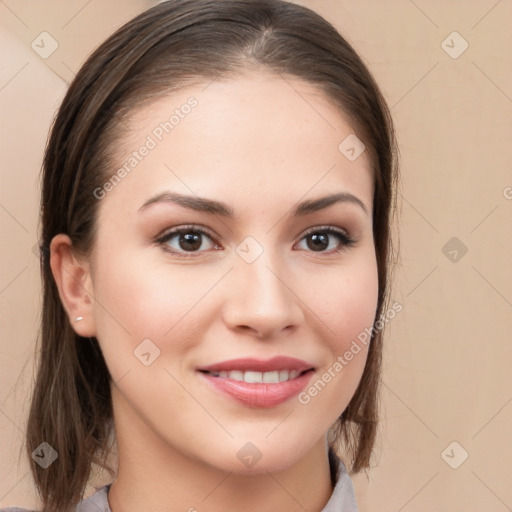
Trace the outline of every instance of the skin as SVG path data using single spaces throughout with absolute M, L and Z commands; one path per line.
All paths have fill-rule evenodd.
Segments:
M 112 388 L 120 473 L 110 489 L 109 500 L 113 512 L 188 510 L 208 511 L 241 510 L 321 511 L 332 493 L 325 435 L 352 398 L 363 371 L 367 353 L 365 346 L 306 406 L 296 398 L 267 409 L 248 407 L 216 392 L 199 377 L 196 368 L 237 357 L 269 358 L 280 354 L 310 361 L 316 368 L 312 384 L 345 352 L 359 333 L 373 324 L 377 304 L 378 282 L 372 227 L 373 184 L 367 151 L 351 163 L 337 147 L 353 131 L 343 114 L 310 84 L 263 70 L 227 80 L 193 86 L 165 97 L 132 113 L 124 145 L 115 152 L 119 167 L 157 125 L 194 95 L 199 105 L 140 162 L 130 174 L 101 200 L 96 243 L 89 259 L 77 258 L 66 235 L 57 235 L 51 243 L 51 264 L 64 306 L 77 333 L 97 337 L 113 380 Z M 190 210 L 176 204 L 159 203 L 138 211 L 147 200 L 166 190 L 225 202 L 236 212 L 233 218 Z M 202 244 L 192 257 L 178 237 L 160 245 L 154 241 L 163 231 L 190 223 L 211 230 L 216 240 L 201 236 Z M 297 202 L 334 193 L 348 192 L 359 198 L 368 211 L 351 202 L 339 203 L 305 216 L 293 218 L 289 214 Z M 309 228 L 328 225 L 346 230 L 357 243 L 336 253 L 342 245 L 335 235 L 328 235 L 329 245 L 317 250 L 303 234 Z M 146 367 L 132 353 L 147 337 L 159 348 L 161 355 Z M 262 255 L 249 264 L 235 250 L 250 235 L 263 249 Z M 253 467 L 245 466 L 236 455 L 247 442 L 255 444 L 262 456 Z M 164 251 L 165 244 L 179 255 Z

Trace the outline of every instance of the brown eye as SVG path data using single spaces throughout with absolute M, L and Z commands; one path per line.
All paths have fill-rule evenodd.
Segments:
M 195 251 L 201 248 L 202 242 L 202 234 L 192 231 L 187 233 L 180 233 L 178 236 L 178 244 L 180 248 L 186 251 Z
M 351 246 L 355 245 L 355 241 L 345 232 L 333 227 L 321 228 L 314 228 L 306 233 L 301 241 L 306 240 L 307 249 L 313 252 L 339 252 L 343 250 L 346 250 Z M 338 243 L 335 242 L 331 243 L 331 240 L 337 240 Z
M 200 253 L 212 248 L 217 247 L 210 235 L 205 231 L 196 227 L 190 227 L 186 226 L 169 231 L 157 240 L 158 243 L 164 246 L 164 249 L 170 252 L 179 254 L 182 253 Z
M 323 232 L 319 232 L 307 236 L 306 238 L 308 242 L 307 244 L 310 249 L 315 251 L 319 250 L 320 251 L 326 250 L 329 245 L 329 234 Z

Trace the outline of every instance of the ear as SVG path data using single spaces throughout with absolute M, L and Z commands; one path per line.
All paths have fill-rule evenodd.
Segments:
M 85 337 L 96 336 L 96 330 L 93 305 L 94 297 L 89 262 L 77 258 L 73 252 L 71 239 L 66 234 L 58 234 L 52 240 L 50 246 L 50 265 L 59 293 L 62 304 L 68 315 L 71 326 L 78 335 Z M 79 321 L 75 319 L 82 317 Z

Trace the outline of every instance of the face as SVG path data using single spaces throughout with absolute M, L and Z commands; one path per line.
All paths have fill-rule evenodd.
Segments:
M 291 465 L 324 440 L 327 431 L 350 402 L 362 374 L 368 350 L 364 347 L 341 369 L 336 365 L 360 333 L 373 324 L 377 304 L 378 282 L 372 227 L 373 181 L 366 151 L 351 162 L 337 147 L 353 130 L 340 112 L 314 87 L 299 80 L 260 72 L 229 80 L 191 86 L 134 112 L 122 147 L 114 149 L 119 177 L 95 192 L 100 200 L 96 243 L 91 259 L 94 328 L 114 383 L 113 398 L 120 443 L 139 439 L 145 450 L 189 458 L 229 472 L 274 471 Z M 339 201 L 311 208 L 311 201 L 341 193 Z M 262 456 L 252 470 L 241 458 L 245 454 Z

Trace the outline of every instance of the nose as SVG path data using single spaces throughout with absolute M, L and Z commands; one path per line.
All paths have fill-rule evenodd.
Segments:
M 286 271 L 263 255 L 250 264 L 242 260 L 237 261 L 233 270 L 230 274 L 230 281 L 227 287 L 227 299 L 224 305 L 224 320 L 230 329 L 243 333 L 249 333 L 253 336 L 263 339 L 270 339 L 294 332 L 303 320 L 302 300 L 293 292 L 293 283 L 290 273 Z

